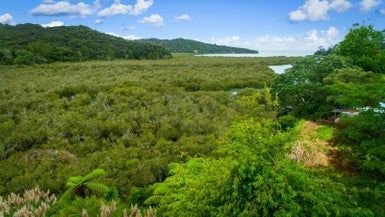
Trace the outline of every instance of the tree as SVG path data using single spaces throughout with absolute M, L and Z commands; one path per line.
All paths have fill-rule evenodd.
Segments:
M 315 55 L 322 56 L 326 56 L 332 53 L 334 48 L 332 47 L 330 47 L 326 49 L 322 46 L 318 48 L 318 50 L 313 54 Z
M 337 136 L 337 138 L 341 144 L 349 148 L 348 151 L 347 156 L 351 163 L 356 166 L 362 171 L 372 173 L 370 174 L 379 176 L 383 179 L 385 175 L 385 109 L 380 107 L 376 109 L 360 113 L 360 115 L 353 117 L 346 117 L 342 119 L 342 123 L 345 127 Z
M 327 98 L 327 102 L 333 105 L 337 108 L 360 108 L 368 106 L 374 107 L 378 105 L 378 103 L 384 100 L 385 94 L 385 85 L 384 87 L 385 80 L 383 75 L 369 72 L 366 72 L 359 68 L 355 67 L 351 68 L 347 68 L 339 69 L 334 72 L 324 79 L 324 84 L 325 90 L 328 94 Z
M 0 64 L 7 64 L 5 65 L 12 64 L 13 62 L 13 58 L 11 50 L 7 49 L 0 49 Z
M 96 169 L 84 177 L 83 176 L 79 176 L 71 177 L 69 178 L 66 185 L 68 189 L 67 190 L 62 196 L 59 201 L 59 203 L 63 203 L 68 202 L 74 195 L 79 196 L 84 198 L 88 195 L 94 193 L 105 195 L 108 191 L 109 193 L 110 188 L 103 184 L 95 182 L 92 182 L 96 179 L 105 176 L 106 172 L 102 169 Z
M 102 33 L 96 31 L 84 26 L 67 26 L 51 28 L 44 28 L 39 25 L 31 24 L 21 24 L 13 26 L 0 24 L 0 49 L 6 49 L 16 54 L 12 57 L 12 61 L 5 61 L 0 51 L 0 64 L 30 64 L 28 65 L 43 63 L 47 62 L 51 63 L 57 61 L 70 62 L 88 60 L 94 60 L 133 59 L 157 59 L 170 58 L 172 54 L 168 50 L 158 45 L 144 42 L 129 41 L 125 39 Z M 10 55 L 4 55 L 8 58 Z
M 40 54 L 35 54 L 25 50 L 17 50 L 15 55 L 16 57 L 13 62 L 15 64 L 33 65 L 36 64 L 45 63 L 47 60 L 39 55 Z
M 372 71 L 378 73 L 385 73 L 385 31 L 381 31 L 375 30 L 372 25 L 366 26 L 354 25 L 343 41 L 337 46 L 334 53 L 348 58 L 352 59 L 354 64 L 362 68 L 366 71 Z
M 308 57 L 298 62 L 290 69 L 286 73 L 279 75 L 272 87 L 272 93 L 277 96 L 280 102 L 281 113 L 285 113 L 285 110 L 289 109 L 291 113 L 298 117 L 310 117 L 315 118 L 320 117 L 329 112 L 333 108 L 326 102 L 327 94 L 323 85 L 323 79 L 333 72 L 334 70 L 344 68 L 350 66 L 350 64 L 345 58 L 335 55 L 325 56 L 326 57 L 318 56 Z
M 219 158 L 193 158 L 183 164 L 171 164 L 170 169 L 171 175 L 164 182 L 154 185 L 154 195 L 148 199 L 145 203 L 158 205 L 157 212 L 158 216 L 374 216 L 369 210 L 360 206 L 357 202 L 359 198 L 356 187 L 348 187 L 343 184 L 315 172 L 310 172 L 297 163 L 288 159 L 285 153 L 286 145 L 296 138 L 294 131 L 280 132 L 277 123 L 270 121 L 264 121 L 246 120 L 233 126 L 231 132 L 217 152 Z

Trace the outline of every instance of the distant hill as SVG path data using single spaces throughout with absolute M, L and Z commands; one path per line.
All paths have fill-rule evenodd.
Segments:
M 129 41 L 124 39 L 99 32 L 85 26 L 67 26 L 47 28 L 34 24 L 22 24 L 14 26 L 0 24 L 0 63 L 5 64 L 10 64 L 14 63 L 23 64 L 29 64 L 60 61 L 106 60 L 109 59 L 158 59 L 171 57 L 171 52 L 157 44 L 134 41 Z
M 235 53 L 250 54 L 257 54 L 259 51 L 242 48 L 238 48 L 226 46 L 212 44 L 200 42 L 199 41 L 189 40 L 181 38 L 170 40 L 163 40 L 151 38 L 152 39 L 143 39 L 138 41 L 145 42 L 150 42 L 157 45 L 160 45 L 168 49 L 174 53 L 188 53 L 211 54 L 215 53 L 224 54 Z

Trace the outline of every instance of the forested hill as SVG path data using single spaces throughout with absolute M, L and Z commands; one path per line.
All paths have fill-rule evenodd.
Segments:
M 150 42 L 157 45 L 160 45 L 168 49 L 172 52 L 177 53 L 188 53 L 211 54 L 227 54 L 231 53 L 246 54 L 257 54 L 259 51 L 249 49 L 232 47 L 212 44 L 205 43 L 197 41 L 180 38 L 171 40 L 165 40 L 150 38 L 152 39 L 143 39 L 138 41 L 145 42 Z
M 0 63 L 5 64 L 29 64 L 60 61 L 74 61 L 110 59 L 157 59 L 171 57 L 170 51 L 158 45 L 147 43 L 132 41 L 128 41 L 122 38 L 116 37 L 93 30 L 85 26 L 67 26 L 47 28 L 34 24 L 22 24 L 14 26 L 0 24 Z

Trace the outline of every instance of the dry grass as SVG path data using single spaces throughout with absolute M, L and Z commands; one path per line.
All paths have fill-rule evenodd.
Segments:
M 321 126 L 315 122 L 305 121 L 303 124 L 301 133 L 300 133 L 299 138 L 295 143 L 289 155 L 290 159 L 295 160 L 304 164 L 304 166 L 312 168 L 317 167 L 326 167 L 330 166 L 332 161 L 333 161 L 331 153 L 335 152 L 335 148 L 331 145 L 330 141 L 322 139 L 317 136 L 317 132 Z
M 41 217 L 46 216 L 46 213 L 50 206 L 56 203 L 57 199 L 55 195 L 51 194 L 47 192 L 42 191 L 37 187 L 31 190 L 26 190 L 22 196 L 13 193 L 8 196 L 6 200 L 0 197 L 0 217 L 4 216 L 25 217 Z

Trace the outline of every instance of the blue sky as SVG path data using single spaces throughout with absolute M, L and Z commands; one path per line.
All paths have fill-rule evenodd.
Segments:
M 380 29 L 385 29 L 385 0 L 271 0 L 267 1 L 255 0 L 243 0 L 237 1 L 221 0 L 67 0 L 0 0 L 0 22 L 13 25 L 21 23 L 34 23 L 41 24 L 47 27 L 65 25 L 86 25 L 97 30 L 130 39 L 155 37 L 171 39 L 181 37 L 213 43 L 257 49 L 263 51 L 281 51 L 310 53 L 320 46 L 330 46 L 341 40 L 353 23 L 360 23 L 371 24 Z

